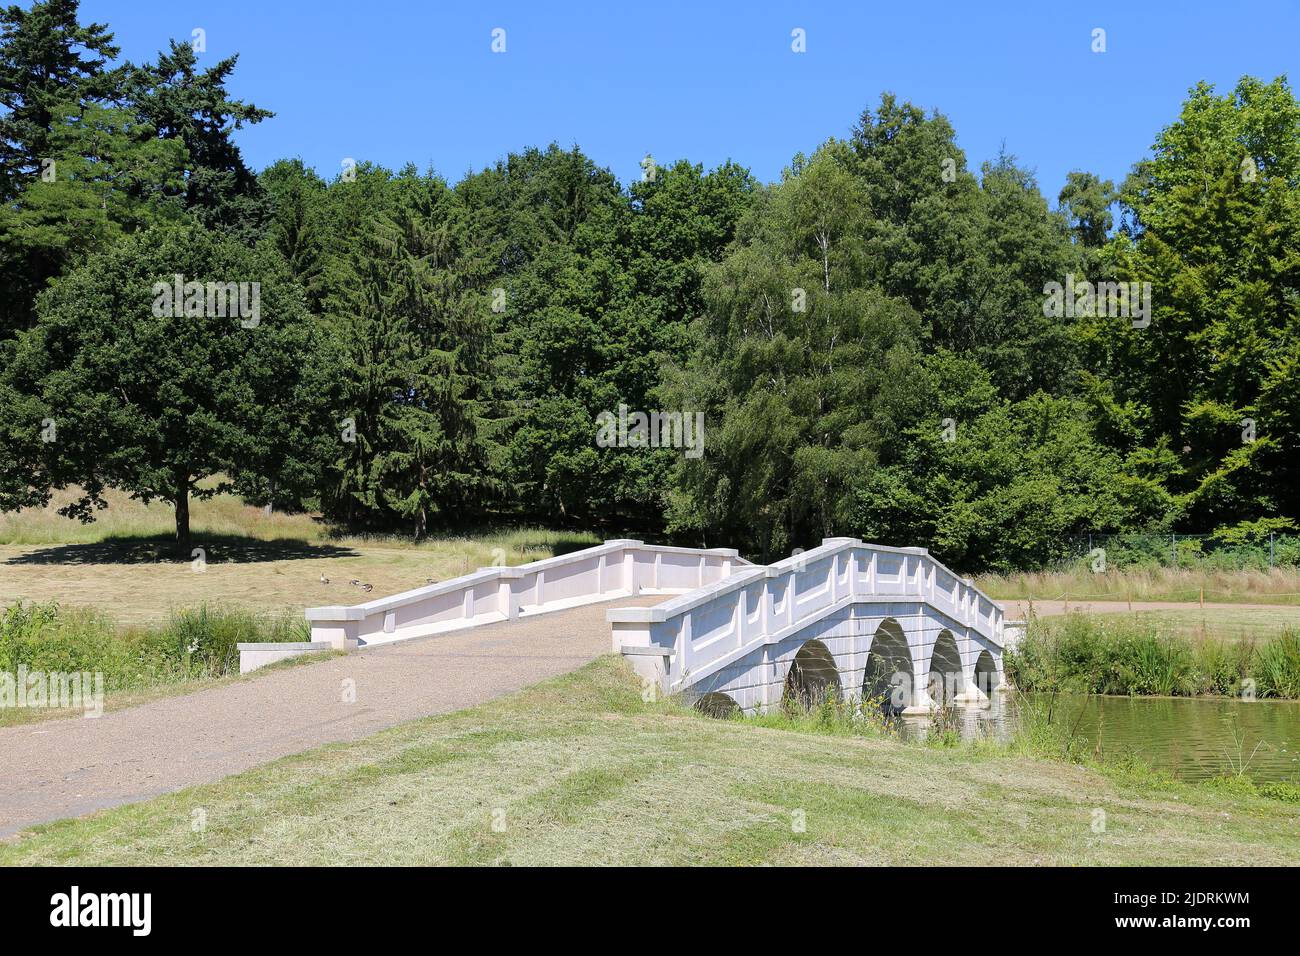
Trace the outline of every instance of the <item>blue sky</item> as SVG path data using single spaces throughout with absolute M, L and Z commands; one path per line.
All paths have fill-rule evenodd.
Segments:
M 395 167 L 411 160 L 454 180 L 526 145 L 576 144 L 625 183 L 639 175 L 639 161 L 648 152 L 661 164 L 683 157 L 712 166 L 732 158 L 773 181 L 795 152 L 848 133 L 861 111 L 886 90 L 949 115 L 972 167 L 1006 149 L 1036 171 L 1042 189 L 1053 201 L 1069 169 L 1086 169 L 1118 181 L 1149 149 L 1157 130 L 1175 117 L 1187 88 L 1203 78 L 1226 91 L 1242 73 L 1300 81 L 1300 1 L 1079 3 L 1054 0 L 984 4 L 923 0 L 901 3 L 642 2 L 633 4 L 447 3 L 406 0 L 206 0 L 82 0 L 82 18 L 109 22 L 127 59 L 149 60 L 172 37 L 188 39 L 196 26 L 206 31 L 208 63 L 237 51 L 241 58 L 231 86 L 235 93 L 277 113 L 277 117 L 237 135 L 249 164 L 259 169 L 280 157 L 299 156 L 331 179 L 345 156 Z M 791 30 L 806 30 L 807 53 L 791 52 Z M 491 52 L 492 29 L 506 30 L 506 53 Z M 1092 30 L 1106 29 L 1106 53 L 1092 53 Z

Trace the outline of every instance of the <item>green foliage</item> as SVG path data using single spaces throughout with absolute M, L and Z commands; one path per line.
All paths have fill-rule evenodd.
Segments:
M 1300 106 L 1285 79 L 1242 78 L 1226 96 L 1201 82 L 1121 187 L 1083 170 L 1070 171 L 1051 209 L 1032 173 L 1007 154 L 969 163 L 950 120 L 884 93 L 847 136 L 794 156 L 778 183 L 762 185 L 731 161 L 710 170 L 681 159 L 626 187 L 576 147 L 524 148 L 452 184 L 409 166 L 397 173 L 366 163 L 329 183 L 299 160 L 283 160 L 254 175 L 233 136 L 273 114 L 229 92 L 237 56 L 202 69 L 190 44 L 174 41 L 149 64 L 123 64 L 105 24 L 80 24 L 77 0 L 41 0 L 0 12 L 0 507 L 41 504 L 52 487 L 84 486 L 71 513 L 90 518 L 106 482 L 178 504 L 178 529 L 194 478 L 222 470 L 241 495 L 285 508 L 311 504 L 352 528 L 424 533 L 500 514 L 737 546 L 763 559 L 842 533 L 926 548 L 966 571 L 1034 568 L 1076 558 L 1075 535 L 1204 532 L 1172 549 L 1171 564 L 1259 563 L 1270 534 L 1270 562 L 1300 560 L 1300 283 Z M 271 326 L 242 338 L 220 323 L 142 322 L 142 287 L 170 275 L 235 280 L 263 275 Z M 704 457 L 665 447 L 602 447 L 597 419 L 620 411 L 704 414 Z M 1054 313 L 1045 292 L 1068 278 L 1151 284 L 1151 324 L 1135 327 L 1130 316 Z M 1133 536 L 1113 562 L 1166 560 Z M 42 420 L 55 421 L 62 440 L 38 443 Z
M 497 419 L 502 433 L 501 475 L 517 507 L 530 514 L 654 528 L 659 526 L 675 452 L 669 449 L 596 447 L 596 422 L 599 414 L 678 407 L 673 397 L 659 393 L 663 365 L 687 355 L 687 323 L 703 309 L 701 287 L 706 263 L 724 251 L 753 187 L 749 174 L 730 163 L 708 173 L 685 162 L 659 167 L 653 180 L 636 184 L 624 195 L 611 175 L 578 152 L 551 148 L 515 154 L 455 187 L 466 207 L 471 230 L 493 272 L 483 280 L 488 290 L 500 288 L 506 297 L 496 318 Z
M 239 673 L 238 642 L 307 641 L 305 622 L 288 617 L 264 617 L 233 609 L 202 607 L 177 611 L 165 626 L 119 630 L 101 613 L 60 608 L 57 604 L 24 604 L 20 602 L 0 610 L 0 672 L 15 673 L 21 665 L 29 672 L 102 673 L 106 692 L 133 690 L 179 681 L 226 676 Z
M 340 412 L 354 423 L 355 441 L 344 442 L 344 457 L 335 465 L 336 483 L 330 491 L 332 506 L 350 517 L 356 505 L 408 521 L 418 539 L 434 519 L 445 525 L 451 515 L 463 520 L 491 498 L 494 487 L 487 469 L 492 448 L 483 418 L 490 398 L 488 309 L 471 287 L 473 262 L 467 254 L 464 215 L 456 195 L 439 179 L 419 176 L 410 168 L 388 183 L 385 201 L 363 225 L 346 253 L 333 259 L 325 280 L 331 330 L 339 345 L 340 362 L 334 371 L 339 384 Z
M 324 270 L 329 239 L 328 208 L 326 201 L 326 184 L 313 170 L 306 168 L 300 159 L 278 161 L 261 172 L 259 180 L 269 199 L 272 209 L 265 239 L 283 258 L 295 279 L 303 288 L 309 308 L 316 315 L 321 311 L 325 291 Z
M 105 69 L 119 51 L 105 25 L 78 23 L 78 0 L 40 0 L 26 10 L 16 5 L 0 9 L 0 184 L 0 340 L 32 323 L 34 300 L 50 277 L 58 274 L 75 251 L 93 246 L 120 223 L 122 179 L 134 174 L 126 146 L 139 143 L 135 132 L 126 129 L 130 119 L 116 116 L 104 123 L 102 107 L 122 83 L 122 71 Z M 142 193 L 171 177 L 170 166 L 157 151 L 144 149 L 144 175 L 136 179 Z M 89 165 L 97 148 L 106 150 L 106 164 L 98 170 Z M 69 124 L 69 115 L 84 120 Z
M 846 166 L 848 151 L 833 143 L 791 171 L 783 184 L 758 196 L 750 214 L 738 226 L 737 250 L 714 270 L 705 287 L 710 309 L 695 330 L 695 344 L 688 362 L 671 377 L 663 392 L 675 407 L 703 410 L 708 429 L 704 457 L 679 463 L 676 495 L 669 508 L 669 527 L 682 533 L 743 542 L 767 555 L 828 534 L 845 522 L 852 488 L 872 466 L 881 435 L 891 427 L 890 407 L 907 403 L 908 378 L 918 362 L 919 317 L 903 302 L 861 286 L 865 264 L 849 231 L 829 225 L 837 217 L 851 217 L 863 198 Z
M 309 324 L 298 290 L 280 260 L 215 237 L 197 224 L 155 228 L 123 240 L 63 276 L 39 301 L 37 325 L 20 336 L 0 380 L 0 388 L 17 396 L 4 413 L 6 446 L 0 480 L 6 506 L 48 500 L 50 488 L 78 484 L 82 493 L 64 512 L 90 521 L 106 486 L 124 489 L 146 502 L 158 498 L 176 504 L 178 539 L 188 538 L 188 500 L 191 495 L 209 496 L 229 485 L 197 487 L 200 479 L 221 473 L 234 482 L 269 483 L 281 496 L 307 493 L 316 477 L 321 444 L 328 432 L 328 386 L 316 377 L 326 366 L 321 334 Z M 157 283 L 169 290 L 177 274 L 188 283 L 246 283 L 239 293 L 230 293 L 224 310 L 203 287 L 160 310 Z M 236 314 L 235 301 L 252 307 L 256 295 L 258 310 Z
M 205 70 L 197 70 L 197 54 L 190 44 L 173 40 L 155 63 L 131 69 L 125 93 L 135 111 L 164 138 L 182 142 L 190 159 L 183 194 L 186 208 L 204 225 L 236 240 L 249 243 L 259 238 L 270 210 L 268 200 L 256 176 L 245 166 L 232 132 L 272 117 L 274 113 L 230 97 L 226 85 L 239 57 L 227 57 Z
M 1261 696 L 1295 699 L 1300 697 L 1300 632 L 1288 630 L 1276 638 L 1262 645 L 1257 652 L 1258 691 Z
M 1246 77 L 1225 97 L 1203 83 L 1193 88 L 1178 120 L 1159 134 L 1152 159 L 1139 164 L 1120 192 L 1125 226 L 1104 251 L 1108 266 L 1118 277 L 1152 282 L 1154 310 L 1149 328 L 1127 328 L 1124 320 L 1085 320 L 1081 336 L 1092 367 L 1111 382 L 1117 399 L 1137 409 L 1142 444 L 1152 448 L 1163 442 L 1175 451 L 1179 466 L 1168 474 L 1168 489 L 1179 496 L 1179 520 L 1199 531 L 1268 517 L 1296 515 L 1294 384 L 1291 366 L 1300 311 L 1300 107 L 1283 77 L 1268 83 Z
M 1084 404 L 1032 391 L 1036 384 L 1057 389 L 1074 366 L 1067 329 L 1043 315 L 1041 288 L 1075 261 L 1064 219 L 1049 212 L 1032 179 L 1007 156 L 984 167 L 980 181 L 966 172 L 949 123 L 885 96 L 877 113 L 866 113 L 850 144 L 829 141 L 810 158 L 798 156 L 780 184 L 759 193 L 730 253 L 705 284 L 708 311 L 696 331 L 693 353 L 663 391 L 685 406 L 705 409 L 710 428 L 706 458 L 679 464 L 669 510 L 669 528 L 683 535 L 735 542 L 768 556 L 847 532 L 894 544 L 923 544 L 965 567 L 1028 567 L 1062 555 L 1063 535 L 1078 527 L 1127 527 L 1160 517 L 1170 497 L 1126 469 L 1124 460 L 1098 443 Z
M 1066 216 L 1076 242 L 1089 249 L 1098 248 L 1105 244 L 1113 225 L 1112 205 L 1116 198 L 1113 183 L 1088 172 L 1072 171 L 1067 175 L 1067 180 L 1058 197 L 1059 207 Z
M 120 236 L 146 227 L 153 222 L 175 220 L 183 211 L 173 192 L 183 187 L 186 153 L 181 143 L 155 138 L 153 127 L 139 122 L 129 111 L 73 102 L 57 105 L 46 145 L 48 166 L 24 188 L 14 201 L 0 207 L 0 256 L 14 264 L 13 328 L 31 325 L 35 295 L 74 260 L 103 249 Z
M 1009 569 L 1040 567 L 1063 558 L 1070 546 L 1067 537 L 1073 529 L 1132 526 L 1156 519 L 1167 499 L 1154 496 L 1124 473 L 1123 461 L 1093 438 L 1085 408 L 1079 402 L 1040 393 L 1015 403 L 997 399 L 986 373 L 971 361 L 940 353 L 927 357 L 912 383 L 917 392 L 917 424 L 905 427 L 883 454 L 882 466 L 864 478 L 855 496 L 850 529 L 865 538 L 900 545 L 908 541 L 925 541 L 940 558 L 962 567 Z
M 765 713 L 747 714 L 734 707 L 722 714 L 709 714 L 697 704 L 694 713 L 706 713 L 712 719 L 723 718 L 762 728 L 836 736 L 901 739 L 898 719 L 888 712 L 885 697 L 844 696 L 833 692 L 831 688 L 824 688 L 806 699 L 800 699 L 798 695 L 786 695 L 778 707 L 769 708 Z
M 0 199 L 7 203 L 19 192 L 22 183 L 39 175 L 44 159 L 56 154 L 51 148 L 51 135 L 67 102 L 81 103 L 108 95 L 121 75 L 104 71 L 107 64 L 120 52 L 105 24 L 79 24 L 77 0 L 38 0 L 25 10 L 16 4 L 0 9 L 0 106 L 6 111 L 0 118 Z
M 883 94 L 878 109 L 864 112 L 852 138 L 853 165 L 866 193 L 861 240 L 873 277 L 887 294 L 902 296 L 924 318 L 936 344 L 972 357 L 989 371 L 1003 393 L 1014 400 L 1040 389 L 1055 393 L 1065 385 L 1075 365 L 1074 346 L 1064 325 L 1043 315 L 1042 289 L 1046 281 L 1060 281 L 1075 261 L 1064 218 L 1050 212 L 1031 174 L 1006 153 L 981 166 L 978 178 L 967 170 L 965 154 L 956 146 L 954 129 L 941 113 L 927 117 L 918 107 Z
M 1300 786 L 1280 781 L 1255 784 L 1256 791 L 1259 795 L 1284 802 L 1300 804 Z
M 1216 550 L 1224 560 L 1236 527 L 1281 529 L 1295 512 L 1294 481 L 1279 479 L 1296 428 L 1295 401 L 1296 209 L 1297 104 L 1282 80 L 1267 85 L 1247 79 L 1225 100 L 1200 86 L 1178 122 L 1163 133 L 1156 154 L 1121 190 L 1124 232 L 1108 242 L 1114 186 L 1087 173 L 1072 172 L 1052 214 L 1029 176 L 1005 155 L 972 177 L 946 120 L 885 96 L 876 111 L 865 113 L 850 145 L 830 141 L 809 159 L 798 156 L 781 183 L 759 193 L 730 253 L 708 284 L 708 308 L 685 372 L 669 376 L 673 391 L 707 409 L 711 430 L 707 460 L 678 466 L 668 526 L 684 535 L 738 543 L 766 556 L 845 532 L 892 544 L 923 544 L 957 567 L 1005 570 L 1038 567 L 1065 559 L 1078 532 L 1216 529 Z M 1128 318 L 1050 317 L 1043 305 L 1045 285 L 1074 273 L 1153 283 L 1156 317 L 1149 328 L 1133 328 Z M 872 347 L 859 348 L 873 296 L 903 298 L 918 320 L 873 331 Z M 1177 563 L 1200 562 L 1197 541 L 1183 540 Z M 1205 177 L 1188 169 L 1211 170 L 1221 198 L 1202 196 Z M 1250 177 L 1240 171 L 1246 149 L 1262 164 Z M 790 307 L 796 288 L 809 292 L 806 313 Z M 837 308 L 850 301 L 853 319 L 840 323 Z
M 1194 642 L 1165 633 L 1154 623 L 1074 613 L 1051 625 L 1034 620 L 1020 646 L 1006 656 L 1007 677 L 1022 691 L 1051 693 L 1066 690 L 1105 694 L 1183 696 L 1203 694 L 1240 695 L 1252 686 L 1259 697 L 1300 698 L 1300 634 L 1290 628 L 1264 641 L 1207 639 Z

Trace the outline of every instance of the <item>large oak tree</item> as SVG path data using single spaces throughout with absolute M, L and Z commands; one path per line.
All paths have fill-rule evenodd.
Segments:
M 221 239 L 195 223 L 176 227 L 161 227 L 127 238 L 68 273 L 39 299 L 37 324 L 17 339 L 0 387 L 13 401 L 0 428 L 0 508 L 48 502 L 52 488 L 77 487 L 80 493 L 63 513 L 92 521 L 106 487 L 122 489 L 145 502 L 160 499 L 174 504 L 177 541 L 189 541 L 189 499 L 240 485 L 275 488 L 281 499 L 292 490 L 310 491 L 329 441 L 329 395 L 318 376 L 330 368 L 323 339 L 304 309 L 300 287 L 289 276 L 282 259 Z M 204 286 L 201 296 L 186 294 L 179 303 L 161 303 L 157 283 L 172 285 L 177 275 Z M 245 283 L 242 310 L 207 293 L 207 284 Z M 210 476 L 223 476 L 216 486 L 197 484 Z

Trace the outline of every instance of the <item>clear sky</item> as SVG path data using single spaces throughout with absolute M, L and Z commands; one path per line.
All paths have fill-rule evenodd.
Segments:
M 237 135 L 247 161 L 259 169 L 281 157 L 298 156 L 331 179 L 346 156 L 397 167 L 409 160 L 454 179 L 527 145 L 576 144 L 625 183 L 640 175 L 639 162 L 648 151 L 660 165 L 682 157 L 711 166 L 733 158 L 765 180 L 774 180 L 795 152 L 849 132 L 860 112 L 885 90 L 950 116 L 972 168 L 1005 148 L 1037 172 L 1040 186 L 1053 201 L 1068 171 L 1079 167 L 1119 181 L 1178 110 L 1187 88 L 1203 78 L 1225 92 L 1243 72 L 1270 79 L 1283 72 L 1300 84 L 1300 0 L 1201 2 L 949 2 L 945 0 L 825 3 L 645 0 L 636 3 L 446 2 L 403 0 L 82 0 L 82 18 L 109 22 L 126 58 L 148 60 L 172 37 L 189 40 L 195 27 L 206 30 L 207 63 L 238 51 L 240 59 L 231 88 L 278 116 Z M 1093 28 L 1106 30 L 1106 53 L 1091 52 Z M 793 29 L 806 30 L 806 53 L 791 52 Z M 492 53 L 492 30 L 505 29 L 506 53 Z

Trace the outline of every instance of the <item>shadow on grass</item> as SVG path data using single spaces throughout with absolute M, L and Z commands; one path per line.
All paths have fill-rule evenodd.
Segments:
M 356 557 L 360 554 L 351 547 L 307 542 L 294 539 L 265 540 L 241 535 L 213 535 L 195 534 L 188 545 L 178 545 L 173 539 L 165 537 L 110 537 L 96 543 L 40 547 L 7 560 L 7 565 L 49 565 L 187 563 L 195 559 L 194 549 L 203 549 L 203 559 L 209 564 L 236 564 L 305 559 Z

